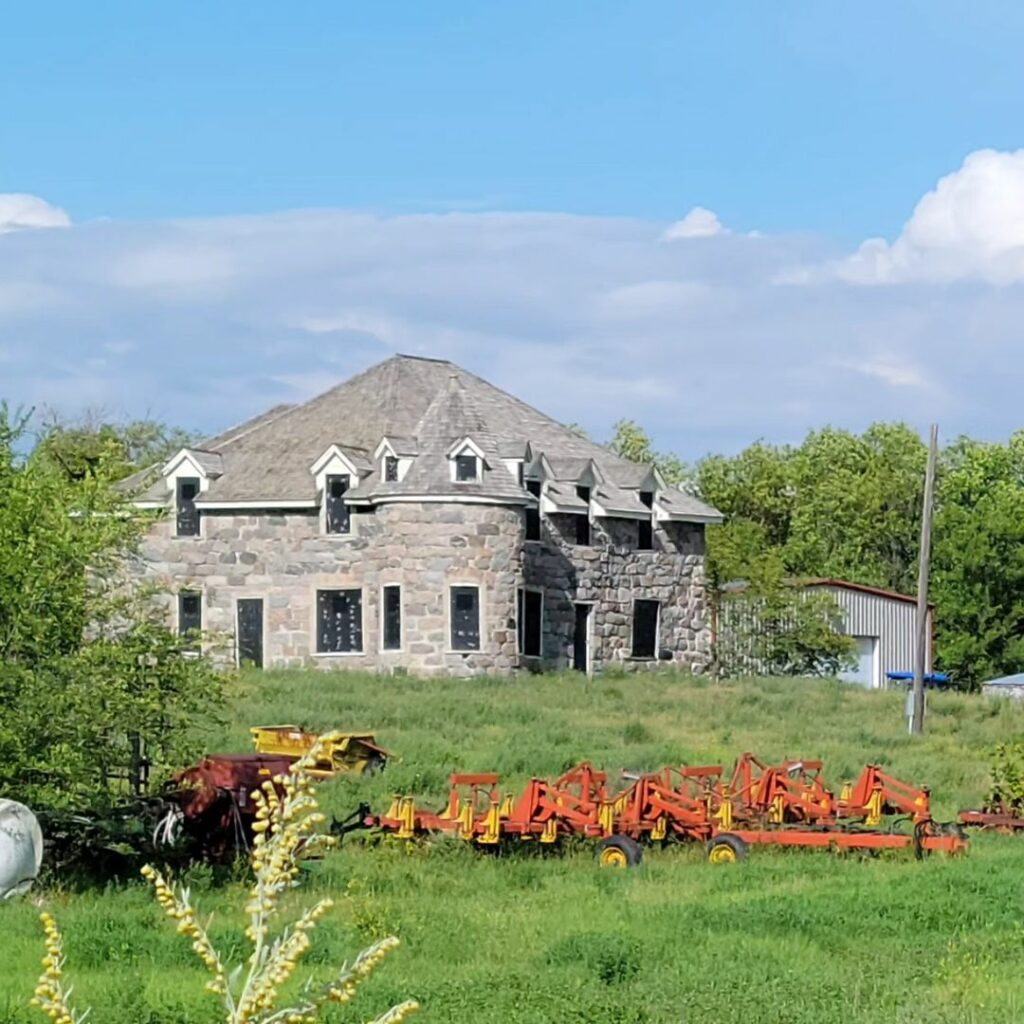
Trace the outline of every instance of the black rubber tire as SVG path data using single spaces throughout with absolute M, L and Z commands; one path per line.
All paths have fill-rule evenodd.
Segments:
M 931 852 L 924 847 L 924 839 L 931 834 L 930 826 L 924 822 L 920 822 L 914 825 L 913 836 L 913 850 L 915 858 L 920 861 L 925 859 Z
M 727 832 L 714 836 L 706 845 L 706 855 L 709 862 L 713 864 L 743 861 L 749 853 L 748 843 L 739 836 Z
M 596 846 L 595 855 L 598 861 L 602 866 L 631 868 L 639 865 L 642 859 L 642 848 L 636 840 L 624 835 L 613 835 L 601 839 Z

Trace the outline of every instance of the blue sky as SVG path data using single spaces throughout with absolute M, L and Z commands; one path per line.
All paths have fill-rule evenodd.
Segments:
M 21 4 L 5 12 L 0 96 L 0 396 L 70 412 L 90 404 L 124 416 L 149 412 L 211 431 L 277 400 L 295 400 L 400 348 L 453 358 L 600 436 L 619 415 L 635 416 L 686 457 L 764 437 L 789 441 L 827 420 L 856 428 L 880 416 L 1000 437 L 1016 427 L 1024 244 L 1023 5 L 1011 3 L 748 3 L 137 4 Z

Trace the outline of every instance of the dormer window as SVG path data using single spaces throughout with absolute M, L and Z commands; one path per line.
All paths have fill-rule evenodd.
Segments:
M 196 478 L 190 478 L 178 477 L 176 483 L 176 535 L 180 537 L 191 536 L 198 536 L 200 532 L 200 522 L 199 513 L 195 503 L 200 491 L 200 480 Z
M 479 473 L 479 459 L 475 454 L 469 453 L 460 454 L 455 457 L 455 478 L 456 482 L 478 482 L 480 478 Z
M 324 515 L 325 532 L 329 534 L 349 534 L 351 526 L 350 509 L 345 500 L 345 495 L 349 488 L 351 478 L 347 475 L 328 475 L 325 480 Z
M 386 455 L 383 460 L 383 478 L 385 482 L 397 482 L 399 478 L 399 460 L 397 456 L 391 455 Z

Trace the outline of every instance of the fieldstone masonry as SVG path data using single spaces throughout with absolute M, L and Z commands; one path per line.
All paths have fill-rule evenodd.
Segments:
M 139 579 L 165 590 L 172 619 L 178 590 L 201 591 L 204 630 L 234 637 L 237 598 L 263 597 L 265 622 L 264 656 L 267 667 L 316 666 L 463 675 L 538 667 L 563 668 L 571 664 L 576 602 L 592 602 L 591 669 L 600 670 L 615 662 L 644 667 L 630 660 L 633 598 L 640 597 L 661 601 L 659 645 L 677 663 L 699 672 L 708 660 L 709 636 L 704 613 L 704 526 L 691 523 L 658 524 L 652 551 L 636 551 L 637 523 L 627 519 L 596 520 L 590 546 L 575 546 L 573 516 L 553 515 L 544 519 L 542 542 L 525 542 L 522 510 L 514 506 L 441 502 L 393 502 L 353 516 L 351 535 L 325 535 L 318 512 L 203 513 L 200 537 L 175 537 L 173 516 L 154 524 L 131 570 Z M 362 588 L 363 653 L 316 654 L 316 591 L 331 588 Z M 449 650 L 449 585 L 478 584 L 481 597 L 481 650 L 470 653 Z M 542 665 L 528 665 L 516 652 L 516 588 L 526 585 L 544 591 L 544 632 Z M 402 585 L 402 649 L 382 651 L 381 588 L 389 583 Z

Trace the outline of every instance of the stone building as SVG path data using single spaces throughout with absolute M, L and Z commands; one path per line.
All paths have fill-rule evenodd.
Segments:
M 640 666 L 667 659 L 699 672 L 709 655 L 704 586 L 704 528 L 721 517 L 715 510 L 665 483 L 654 468 L 627 462 L 474 375 L 448 362 L 397 355 L 300 406 L 282 406 L 175 456 L 164 466 L 126 482 L 140 508 L 166 509 L 146 537 L 132 571 L 167 594 L 169 612 L 180 631 L 196 630 L 230 636 L 237 662 L 271 666 L 355 667 L 384 671 L 465 674 L 573 666 L 588 673 L 618 661 Z

